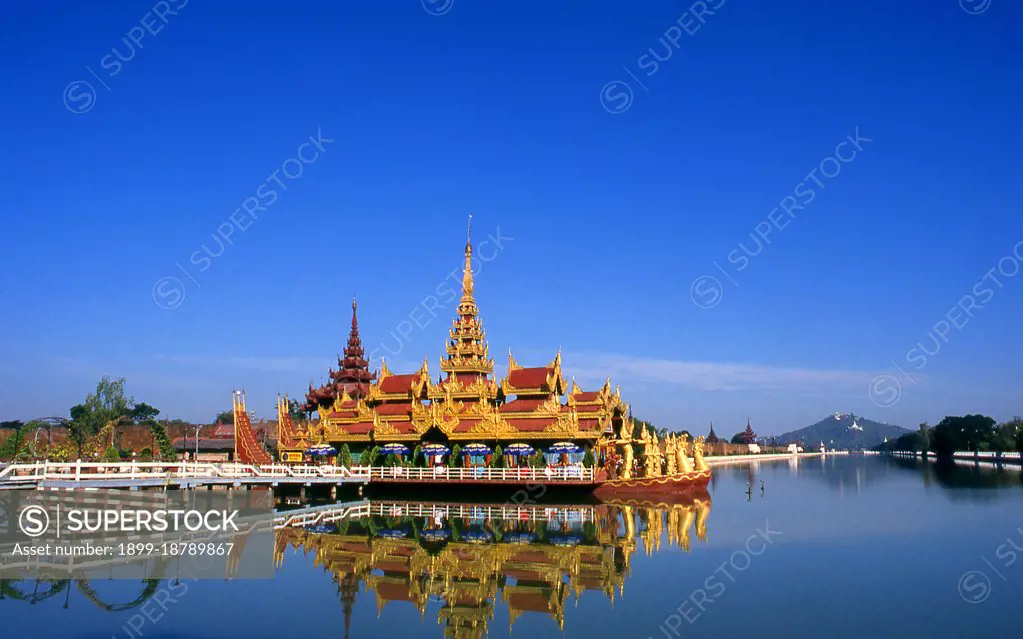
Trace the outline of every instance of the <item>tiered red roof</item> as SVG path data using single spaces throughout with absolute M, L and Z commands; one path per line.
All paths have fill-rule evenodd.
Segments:
M 331 402 L 344 393 L 356 399 L 364 397 L 368 394 L 370 384 L 375 378 L 375 374 L 370 372 L 359 333 L 357 315 L 357 302 L 353 297 L 351 328 L 347 343 L 343 351 L 344 357 L 338 356 L 338 370 L 330 369 L 328 373 L 329 381 L 319 388 L 315 388 L 310 384 L 306 399 L 305 409 L 310 412 Z

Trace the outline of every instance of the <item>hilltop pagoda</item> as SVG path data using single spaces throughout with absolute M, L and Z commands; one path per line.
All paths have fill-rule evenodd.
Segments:
M 292 425 L 286 411 L 280 411 L 281 433 L 278 446 L 281 452 L 295 452 L 308 445 L 349 443 L 353 453 L 377 444 L 400 442 L 410 446 L 420 442 L 453 443 L 478 443 L 488 446 L 527 443 L 538 450 L 553 443 L 572 442 L 582 450 L 592 450 L 599 439 L 619 439 L 629 408 L 608 379 L 599 390 L 584 392 L 574 381 L 569 388 L 563 375 L 560 351 L 543 367 L 522 367 L 509 352 L 507 376 L 496 379 L 475 294 L 472 261 L 471 229 L 465 246 L 461 296 L 445 344 L 445 352 L 439 361 L 440 376 L 432 380 L 426 358 L 416 372 L 401 374 L 392 372 L 383 361 L 378 376 L 371 376 L 359 341 L 353 303 L 353 329 L 339 372 L 331 371 L 331 382 L 307 394 L 307 406 L 317 410 L 319 421 Z
M 305 412 L 315 412 L 322 406 L 328 406 L 334 403 L 337 398 L 345 394 L 354 398 L 362 398 L 368 394 L 370 383 L 376 378 L 375 373 L 370 373 L 359 333 L 357 314 L 357 301 L 353 296 L 351 327 L 347 343 L 343 351 L 343 358 L 338 355 L 338 370 L 330 369 L 328 373 L 329 382 L 317 389 L 310 383 L 304 407 Z

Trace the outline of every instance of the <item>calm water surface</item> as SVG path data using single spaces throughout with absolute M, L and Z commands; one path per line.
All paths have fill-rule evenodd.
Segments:
M 376 515 L 341 522 L 327 534 L 288 529 L 278 540 L 278 566 L 274 580 L 143 584 L 120 581 L 81 583 L 5 582 L 0 607 L 0 626 L 5 637 L 483 637 L 656 637 L 858 637 L 873 636 L 956 637 L 1018 635 L 1023 628 L 1023 486 L 1019 472 L 959 467 L 939 470 L 929 463 L 854 456 L 717 468 L 708 500 L 674 507 L 557 505 L 497 521 L 482 511 L 408 516 L 408 504 L 375 502 Z

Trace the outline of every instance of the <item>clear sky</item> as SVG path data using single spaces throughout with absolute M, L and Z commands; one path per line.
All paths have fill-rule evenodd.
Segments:
M 127 377 L 129 392 L 173 417 L 205 421 L 228 406 L 232 387 L 245 387 L 251 408 L 270 418 L 277 390 L 298 396 L 324 376 L 347 336 L 352 293 L 358 293 L 363 340 L 396 371 L 416 367 L 427 354 L 434 374 L 454 307 L 436 292 L 461 261 L 467 213 L 474 213 L 474 244 L 494 236 L 477 275 L 477 296 L 499 372 L 511 346 L 520 364 L 543 365 L 561 348 L 567 375 L 592 388 L 609 375 L 639 416 L 668 427 L 738 432 L 749 414 L 758 433 L 779 433 L 841 410 L 907 426 L 973 411 L 1004 418 L 1020 413 L 1023 227 L 1019 113 L 1023 84 L 1023 5 L 1007 0 L 817 1 L 550 1 L 168 2 L 14 3 L 3 16 L 3 208 L 0 357 L 0 420 L 64 414 L 106 375 Z

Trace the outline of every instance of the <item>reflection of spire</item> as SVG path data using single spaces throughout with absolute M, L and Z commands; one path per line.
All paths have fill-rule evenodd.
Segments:
M 342 600 L 345 623 L 345 639 L 349 639 L 349 635 L 353 605 L 358 589 L 358 582 L 353 574 L 349 573 L 343 578 L 339 588 Z

